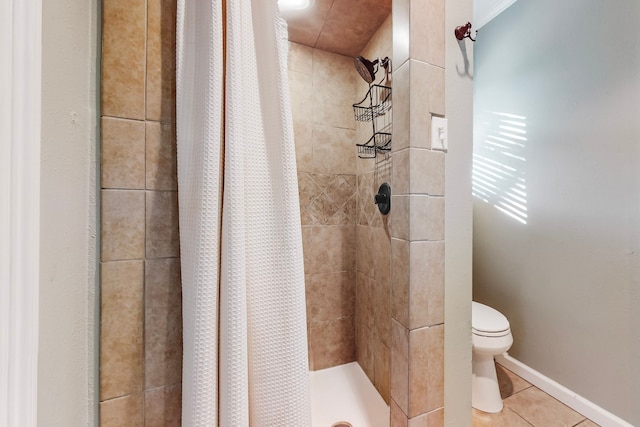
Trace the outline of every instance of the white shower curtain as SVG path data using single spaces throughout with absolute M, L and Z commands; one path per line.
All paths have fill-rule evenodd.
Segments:
M 177 117 L 179 204 L 183 290 L 184 343 L 182 425 L 190 427 L 211 426 L 231 427 L 310 426 L 310 418 L 304 277 L 294 145 L 286 65 L 287 57 L 286 26 L 278 16 L 276 0 L 178 0 L 177 45 Z

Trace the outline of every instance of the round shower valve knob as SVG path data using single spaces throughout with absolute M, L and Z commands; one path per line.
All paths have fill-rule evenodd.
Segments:
M 383 215 L 387 215 L 390 211 L 391 197 L 391 189 L 389 183 L 383 183 L 380 187 L 377 194 L 374 197 L 376 205 L 377 204 L 380 211 Z

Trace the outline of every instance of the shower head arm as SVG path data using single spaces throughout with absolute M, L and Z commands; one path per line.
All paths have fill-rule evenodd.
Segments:
M 390 74 L 391 74 L 391 59 L 388 57 L 382 58 L 384 59 L 378 58 L 376 60 L 377 63 L 376 74 L 379 69 L 379 67 L 382 67 L 385 71 L 384 75 L 379 79 L 379 83 L 377 84 L 383 84 L 384 81 L 388 79 Z
M 378 57 L 371 63 L 376 67 L 375 69 L 375 73 L 377 73 L 380 67 L 384 68 L 387 72 L 390 72 L 390 68 L 391 60 L 389 57 L 382 58 Z
M 387 75 L 391 73 L 392 72 L 391 65 L 391 59 L 388 57 L 386 57 L 380 61 L 380 66 L 385 69 Z

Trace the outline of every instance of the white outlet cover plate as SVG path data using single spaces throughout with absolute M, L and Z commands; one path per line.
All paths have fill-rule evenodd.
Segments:
M 431 149 L 445 151 L 448 149 L 448 130 L 447 119 L 440 117 L 432 116 L 431 129 Z

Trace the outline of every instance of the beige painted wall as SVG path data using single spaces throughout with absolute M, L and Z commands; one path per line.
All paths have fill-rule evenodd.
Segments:
M 95 426 L 96 410 L 97 361 L 95 320 L 96 316 L 96 115 L 98 1 L 65 0 L 57 2 L 43 2 L 42 31 L 42 114 L 41 181 L 40 310 L 38 389 L 38 425 L 45 427 Z

